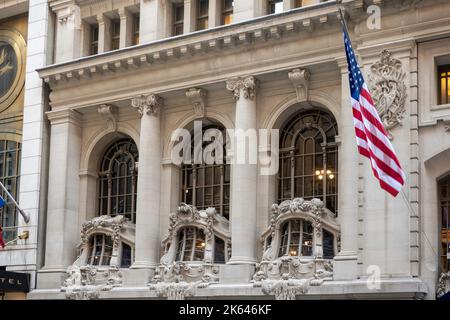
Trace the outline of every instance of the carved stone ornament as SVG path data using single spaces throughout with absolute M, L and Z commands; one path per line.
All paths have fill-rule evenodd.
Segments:
M 157 95 L 151 94 L 149 95 L 142 95 L 141 97 L 133 98 L 131 102 L 132 107 L 136 108 L 141 115 L 141 116 L 145 114 L 155 115 L 156 116 L 159 112 L 159 111 L 163 104 L 163 99 Z
M 103 116 L 106 120 L 108 130 L 117 131 L 117 120 L 114 114 L 115 109 L 114 106 L 110 105 L 103 104 L 98 107 L 98 113 Z
M 165 297 L 178 300 L 195 294 L 196 288 L 204 288 L 219 281 L 219 266 L 214 264 L 213 249 L 215 235 L 219 235 L 225 242 L 226 248 L 230 249 L 231 237 L 229 231 L 229 224 L 228 220 L 216 212 L 214 208 L 210 208 L 200 211 L 193 206 L 182 203 L 175 213 L 170 216 L 169 234 L 162 242 L 162 247 L 166 248 L 154 277 L 149 285 L 150 290 L 155 290 L 158 297 Z M 176 257 L 178 241 L 178 232 L 185 227 L 196 227 L 203 230 L 205 237 L 205 252 L 204 259 L 201 263 L 197 262 L 193 263 L 181 261 L 176 261 Z
M 67 299 L 84 300 L 95 299 L 99 297 L 101 291 L 109 291 L 118 286 L 122 286 L 122 274 L 119 267 L 119 252 L 122 239 L 127 239 L 127 242 L 134 244 L 134 226 L 123 216 L 119 215 L 114 217 L 108 216 L 95 217 L 95 218 L 82 224 L 81 233 L 81 242 L 79 246 L 80 254 L 76 260 L 67 270 L 67 277 L 60 290 L 65 293 Z M 109 265 L 92 266 L 88 264 L 89 244 L 90 237 L 96 234 L 104 234 L 111 237 L 113 243 L 112 254 Z
M 450 292 L 450 272 L 446 273 L 442 273 L 439 278 L 438 283 L 436 294 L 437 298 L 439 298 L 446 294 L 446 293 Z
M 323 202 L 318 199 L 314 199 L 307 201 L 302 198 L 296 198 L 272 206 L 272 217 L 270 225 L 268 229 L 263 235 L 263 243 L 272 238 L 264 253 L 261 262 L 257 266 L 257 271 L 253 277 L 253 282 L 255 287 L 261 287 L 263 292 L 268 295 L 274 295 L 276 299 L 281 299 L 288 300 L 295 299 L 295 295 L 306 294 L 310 286 L 321 286 L 323 282 L 332 280 L 333 272 L 333 267 L 332 260 L 323 258 L 322 238 L 323 226 L 335 236 L 336 241 L 339 234 L 339 227 L 333 214 L 325 208 Z M 314 229 L 313 253 L 313 257 L 290 256 L 286 255 L 279 257 L 277 251 L 280 246 L 282 234 L 282 225 L 292 219 L 301 219 L 311 222 Z
M 380 60 L 371 66 L 371 73 L 369 77 L 370 89 L 376 108 L 385 127 L 388 132 L 390 140 L 392 139 L 392 135 L 390 131 L 398 125 L 402 125 L 402 121 L 405 113 L 405 105 L 407 94 L 407 89 L 405 83 L 406 74 L 403 70 L 401 61 L 392 57 L 390 52 L 387 50 L 383 50 L 380 57 Z
M 232 91 L 234 95 L 235 100 L 239 100 L 241 97 L 252 100 L 255 98 L 255 94 L 257 86 L 257 80 L 252 76 L 244 78 L 239 78 L 231 79 L 227 81 L 226 86 L 227 90 Z M 242 90 L 242 95 L 240 94 Z
M 308 101 L 308 91 L 309 87 L 310 73 L 307 69 L 303 69 L 297 68 L 288 73 L 289 80 L 290 80 L 296 91 L 297 97 L 297 101 L 300 102 L 304 101 Z
M 194 112 L 196 116 L 196 118 L 201 118 L 205 117 L 206 98 L 207 94 L 205 90 L 204 89 L 190 88 L 186 93 L 187 98 L 189 99 L 192 104 L 194 108 Z

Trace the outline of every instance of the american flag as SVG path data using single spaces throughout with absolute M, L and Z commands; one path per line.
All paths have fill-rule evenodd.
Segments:
M 346 54 L 347 58 L 353 116 L 353 120 L 355 128 L 357 145 L 360 154 L 368 158 L 375 176 L 379 181 L 381 188 L 388 192 L 393 196 L 396 197 L 403 187 L 405 179 L 405 175 L 382 122 L 374 105 L 374 103 L 355 56 L 347 29 L 343 22 L 343 30 Z

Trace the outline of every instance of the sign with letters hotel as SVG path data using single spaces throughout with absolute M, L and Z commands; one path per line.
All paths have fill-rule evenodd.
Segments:
M 30 284 L 30 275 L 26 273 L 20 273 L 4 271 L 0 271 L 0 291 L 9 292 L 21 292 L 28 293 L 30 290 L 29 282 Z

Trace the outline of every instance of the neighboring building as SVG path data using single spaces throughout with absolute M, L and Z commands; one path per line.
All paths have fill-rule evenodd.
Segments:
M 0 5 L 0 180 L 17 200 L 21 203 L 21 207 L 31 215 L 31 219 L 27 225 L 21 217 L 17 209 L 1 190 L 0 195 L 9 202 L 0 211 L 0 224 L 3 228 L 3 238 L 8 244 L 0 253 L 0 277 L 3 281 L 0 285 L 0 299 L 10 299 L 23 298 L 28 286 L 35 287 L 36 279 L 36 270 L 42 265 L 39 259 L 41 248 L 38 243 L 44 244 L 44 238 L 39 243 L 38 236 L 38 225 L 45 225 L 45 221 L 38 220 L 45 217 L 46 199 L 46 168 L 48 160 L 43 156 L 48 144 L 45 137 L 46 120 L 44 120 L 44 102 L 48 93 L 44 93 L 44 86 L 35 69 L 46 65 L 52 61 L 46 53 L 52 51 L 47 40 L 49 33 L 47 15 L 49 11 L 46 1 L 3 1 Z M 29 282 L 23 280 L 28 278 L 24 274 L 29 274 Z
M 348 76 L 338 9 L 335 1 L 157 0 L 80 0 L 30 1 L 29 13 L 28 52 L 23 129 L 22 152 L 20 203 L 33 217 L 27 228 L 30 238 L 0 253 L 0 260 L 28 249 L 33 290 L 27 296 L 32 299 L 189 298 L 260 298 L 268 295 L 277 299 L 310 298 L 378 298 L 433 299 L 449 290 L 449 251 L 448 214 L 450 203 L 450 0 L 394 1 L 344 0 L 345 14 L 355 49 L 378 108 L 407 176 L 404 192 L 395 199 L 380 189 L 367 160 L 357 153 L 350 103 Z M 173 149 L 197 156 L 200 150 L 196 143 L 181 145 L 174 132 L 185 128 L 193 136 L 230 135 L 230 129 L 280 129 L 280 138 L 251 144 L 261 161 L 270 156 L 279 159 L 279 171 L 264 176 L 265 162 L 252 163 L 180 164 L 173 162 Z M 367 6 L 373 2 L 381 11 L 381 29 L 369 29 Z M 10 260 L 6 269 L 25 270 L 26 263 Z M 225 148 L 224 161 L 236 155 Z M 199 146 L 206 149 L 215 143 L 206 141 Z M 203 121 L 200 130 L 195 121 Z

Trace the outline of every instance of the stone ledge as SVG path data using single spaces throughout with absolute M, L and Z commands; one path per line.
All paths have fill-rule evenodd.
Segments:
M 381 279 L 381 288 L 377 290 L 372 290 L 367 288 L 366 281 L 362 280 L 346 281 L 335 281 L 325 282 L 322 286 L 310 287 L 308 293 L 297 296 L 297 300 L 335 299 L 424 299 L 428 292 L 425 284 L 419 279 L 415 278 L 399 278 L 395 279 Z M 189 299 L 225 299 L 229 298 L 254 299 L 273 299 L 274 297 L 263 294 L 261 288 L 256 288 L 250 283 L 248 284 L 213 284 L 206 288 L 197 289 L 195 296 Z M 109 291 L 100 293 L 100 299 L 161 299 L 156 296 L 155 292 L 150 291 L 148 287 L 120 287 Z M 49 290 L 33 290 L 28 295 L 28 299 L 65 299 L 64 293 L 56 289 Z

